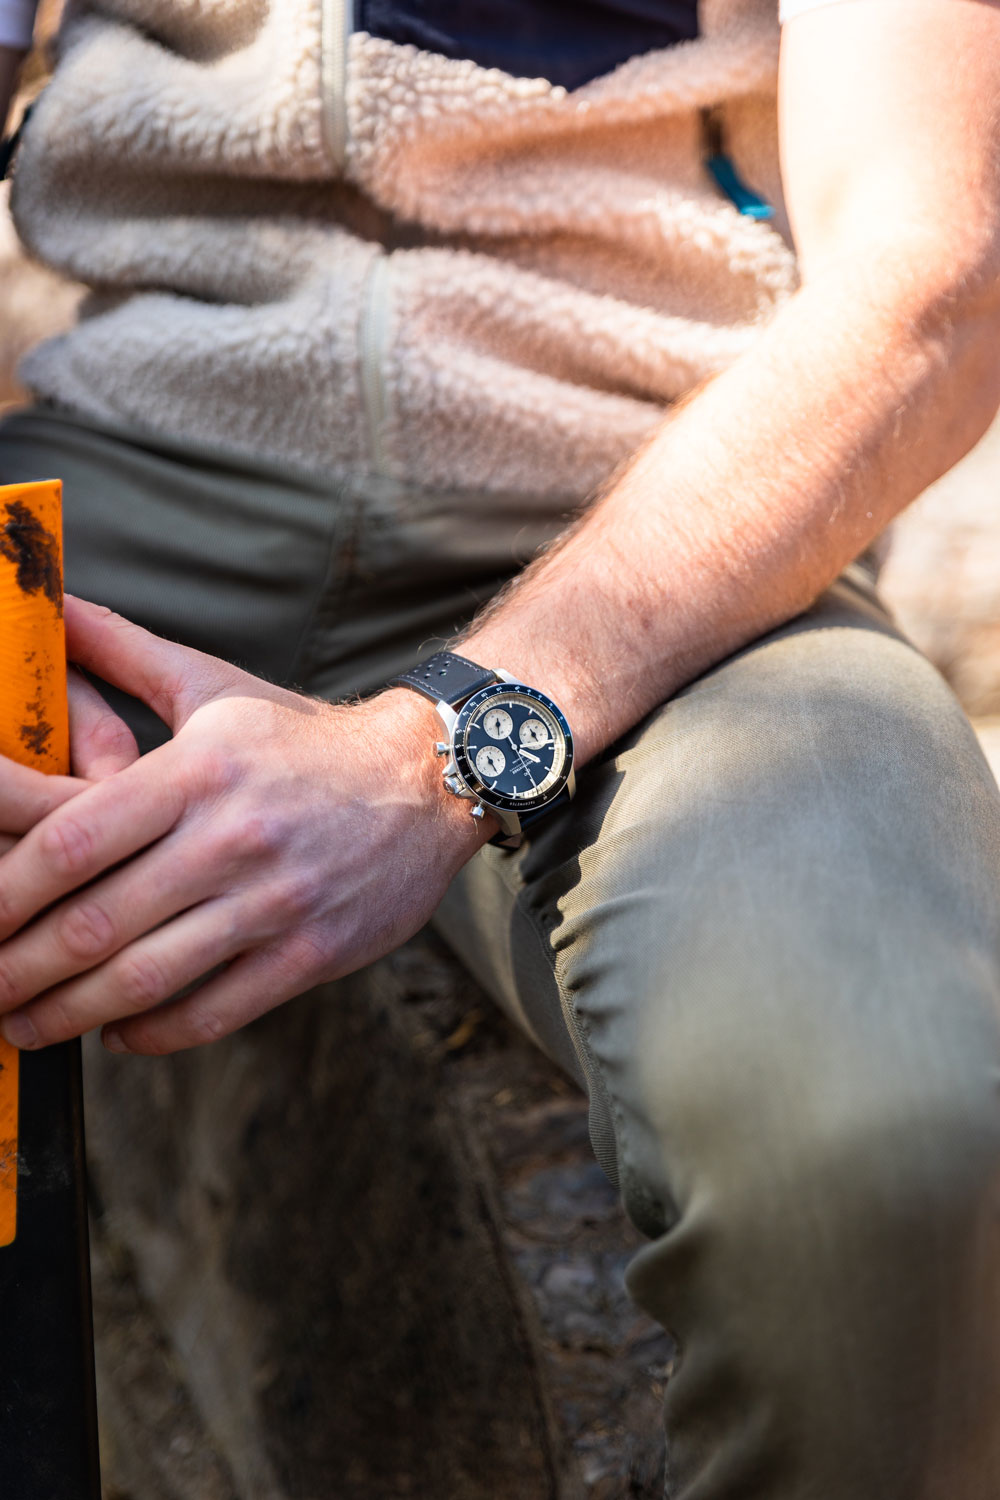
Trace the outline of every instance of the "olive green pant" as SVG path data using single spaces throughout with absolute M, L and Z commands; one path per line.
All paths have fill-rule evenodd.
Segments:
M 660 708 L 582 774 L 575 805 L 545 822 L 518 853 L 486 849 L 456 881 L 435 918 L 444 937 L 501 1004 L 590 1092 L 594 1148 L 648 1242 L 629 1268 L 631 1294 L 678 1337 L 681 1358 L 666 1399 L 670 1495 L 694 1500 L 996 1500 L 1000 1480 L 1000 799 L 969 725 L 943 681 L 891 624 L 864 569 L 855 566 L 809 612 L 727 660 Z M 0 430 L 0 479 L 65 478 L 67 586 L 164 633 L 325 697 L 370 690 L 450 634 L 562 523 L 564 506 L 523 496 L 419 493 L 380 479 L 333 484 L 83 426 L 52 412 L 12 417 Z

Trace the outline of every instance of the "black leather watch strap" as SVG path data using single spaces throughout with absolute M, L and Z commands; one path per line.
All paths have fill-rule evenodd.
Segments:
M 521 814 L 519 818 L 522 830 L 525 831 L 551 814 L 564 807 L 569 806 L 572 800 L 568 789 L 564 788 L 562 792 L 549 803 L 539 809 Z M 502 847 L 512 847 L 506 842 L 509 836 L 501 830 L 489 840 L 491 844 Z
M 391 681 L 391 686 L 407 686 L 435 702 L 442 700 L 456 707 L 481 688 L 498 680 L 496 673 L 451 652 L 439 652 Z

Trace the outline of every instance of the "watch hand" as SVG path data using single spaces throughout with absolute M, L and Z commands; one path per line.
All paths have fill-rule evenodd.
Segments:
M 540 758 L 528 751 L 522 746 L 519 751 L 520 756 L 524 760 L 536 763 L 540 763 Z
M 527 770 L 521 757 L 522 753 L 521 748 L 515 742 L 511 736 L 508 736 L 508 741 L 514 754 L 515 759 L 521 770 Z
M 508 736 L 508 740 L 514 753 L 518 763 L 518 769 L 524 772 L 533 787 L 537 787 L 537 783 L 531 773 L 529 768 L 521 758 L 521 750 L 515 743 L 512 737 Z M 530 756 L 530 759 L 537 760 L 537 757 Z

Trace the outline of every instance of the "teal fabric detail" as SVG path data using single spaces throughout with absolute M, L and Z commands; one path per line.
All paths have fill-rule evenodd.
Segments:
M 773 207 L 757 194 L 743 181 L 731 159 L 723 154 L 713 154 L 706 159 L 706 167 L 720 189 L 734 204 L 740 213 L 748 217 L 763 221 L 771 219 L 775 213 Z

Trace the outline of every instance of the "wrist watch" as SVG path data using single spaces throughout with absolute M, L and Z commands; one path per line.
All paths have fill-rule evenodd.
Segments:
M 452 795 L 473 800 L 472 817 L 482 818 L 488 811 L 499 821 L 501 831 L 490 842 L 508 848 L 520 847 L 523 830 L 557 807 L 568 804 L 575 791 L 572 735 L 564 714 L 548 696 L 499 669 L 488 669 L 451 652 L 439 652 L 392 681 L 391 685 L 409 687 L 433 702 L 448 734 L 436 744 L 436 754 L 447 758 L 443 773 L 444 786 Z

